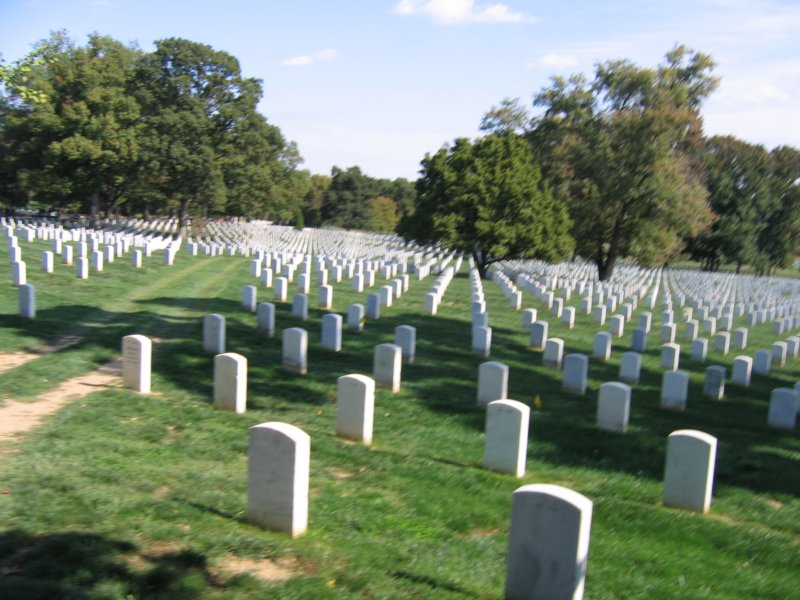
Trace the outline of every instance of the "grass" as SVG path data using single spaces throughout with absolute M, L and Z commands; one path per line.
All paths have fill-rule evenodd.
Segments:
M 798 360 L 743 389 L 728 384 L 723 402 L 702 398 L 702 371 L 709 363 L 730 366 L 736 351 L 725 357 L 710 352 L 707 365 L 693 364 L 685 342 L 680 367 L 691 371 L 689 406 L 683 414 L 658 409 L 661 376 L 657 346 L 658 311 L 640 382 L 634 387 L 631 426 L 625 436 L 598 431 L 594 425 L 598 385 L 617 379 L 620 353 L 630 347 L 631 324 L 606 364 L 591 358 L 589 388 L 583 398 L 560 392 L 560 374 L 543 367 L 497 284 L 483 282 L 493 333 L 492 358 L 510 365 L 509 396 L 532 406 L 527 472 L 522 480 L 482 469 L 484 412 L 475 406 L 477 368 L 484 359 L 470 354 L 469 283 L 464 270 L 453 280 L 435 317 L 422 314 L 422 299 L 435 277 L 413 282 L 410 292 L 359 333 L 345 331 L 340 354 L 319 347 L 322 311 L 312 308 L 306 323 L 290 317 L 290 303 L 277 303 L 275 338 L 257 333 L 254 315 L 239 307 L 241 286 L 254 283 L 246 257 L 177 257 L 174 267 L 163 266 L 159 252 L 136 271 L 125 256 L 83 282 L 65 265 L 48 275 L 38 270 L 38 256 L 47 244 L 21 242 L 30 281 L 36 285 L 39 310 L 36 321 L 18 319 L 16 292 L 9 282 L 0 286 L 0 344 L 5 351 L 31 351 L 71 335 L 81 342 L 0 374 L 0 398 L 26 401 L 117 356 L 122 335 L 140 333 L 156 339 L 152 395 L 108 388 L 71 403 L 12 445 L 0 465 L 0 598 L 116 598 L 501 598 L 503 590 L 511 491 L 526 483 L 553 483 L 575 489 L 595 502 L 585 598 L 796 598 L 800 557 L 800 441 L 796 433 L 768 429 L 765 424 L 770 390 L 799 380 Z M 309 532 L 296 539 L 259 529 L 245 521 L 247 428 L 277 419 L 308 431 L 312 439 Z M 401 393 L 377 392 L 374 444 L 368 448 L 334 436 L 336 377 L 350 373 L 371 374 L 373 346 L 392 340 L 395 325 L 417 326 L 416 364 L 404 366 Z M 665 436 L 678 428 L 700 429 L 720 439 L 711 514 L 703 516 L 661 506 Z M 228 349 L 248 357 L 248 412 L 240 416 L 211 408 L 212 358 L 201 350 L 201 317 L 213 311 L 226 315 Z M 303 378 L 280 369 L 280 330 L 297 325 L 309 330 L 309 373 Z M 574 330 L 565 330 L 551 317 L 550 336 L 564 338 L 566 351 L 591 353 L 594 332 L 591 316 L 579 315 Z M 265 581 L 229 567 L 242 560 L 287 567 L 292 577 Z M 345 314 L 349 303 L 366 300 L 345 282 L 335 285 L 333 311 Z M 750 328 L 748 355 L 776 340 L 769 325 Z M 525 291 L 523 306 L 545 310 Z M 259 287 L 259 300 L 272 300 L 271 291 Z M 0 247 L 0 265 L 7 262 L 6 250 Z

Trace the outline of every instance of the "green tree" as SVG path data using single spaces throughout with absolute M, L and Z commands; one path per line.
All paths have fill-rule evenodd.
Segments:
M 398 222 L 398 218 L 396 204 L 392 198 L 385 196 L 378 196 L 368 200 L 368 229 L 371 231 L 384 232 L 389 233 L 394 232 Z
M 715 271 L 725 262 L 735 263 L 738 273 L 744 264 L 754 264 L 759 256 L 758 242 L 762 231 L 766 226 L 766 219 L 773 211 L 774 200 L 770 186 L 770 155 L 763 146 L 750 144 L 730 136 L 716 136 L 706 140 L 702 161 L 704 169 L 704 182 L 709 192 L 709 203 L 715 219 L 710 229 L 701 233 L 691 246 L 694 257 L 702 261 L 705 269 Z
M 318 227 L 322 225 L 322 210 L 325 200 L 325 194 L 330 186 L 332 179 L 329 175 L 312 174 L 309 178 L 309 185 L 303 200 L 302 212 L 306 227 Z
M 527 130 L 531 118 L 529 112 L 521 103 L 520 98 L 512 99 L 506 98 L 501 101 L 500 106 L 493 106 L 484 116 L 480 125 L 480 130 L 490 133 L 504 134 L 507 133 L 522 133 Z
M 771 213 L 765 217 L 766 224 L 758 238 L 758 246 L 761 251 L 759 270 L 763 272 L 769 272 L 774 268 L 787 267 L 794 256 L 800 252 L 800 150 L 789 146 L 779 146 L 770 153 L 770 164 L 769 183 L 772 195 Z
M 26 71 L 25 88 L 36 93 L 32 102 L 30 94 L 19 93 L 16 87 L 11 87 L 12 104 L 5 114 L 3 131 L 12 157 L 10 168 L 16 171 L 18 185 L 42 204 L 54 207 L 90 211 L 94 217 L 100 209 L 109 210 L 123 197 L 138 155 L 139 107 L 132 93 L 132 74 L 140 52 L 104 36 L 90 35 L 86 47 L 76 47 L 63 31 L 39 43 L 23 62 L 31 67 Z
M 558 261 L 568 257 L 574 248 L 569 233 L 570 221 L 564 206 L 556 201 L 542 181 L 540 169 L 535 163 L 528 143 L 520 135 L 486 135 L 478 140 L 457 139 L 452 145 L 424 158 L 420 178 L 417 182 L 417 195 L 414 213 L 403 218 L 398 227 L 399 233 L 407 239 L 426 244 L 440 244 L 449 249 L 467 253 L 472 256 L 481 277 L 485 277 L 489 266 L 497 261 L 530 258 Z
M 640 68 L 625 60 L 611 61 L 597 66 L 593 82 L 578 74 L 566 79 L 557 77 L 535 97 L 534 104 L 544 109 L 534 120 L 530 137 L 556 195 L 568 203 L 578 254 L 595 262 L 601 281 L 611 278 L 617 259 L 631 257 L 643 262 L 664 261 L 681 250 L 686 237 L 698 234 L 711 220 L 706 201 L 707 193 L 700 179 L 700 169 L 692 155 L 701 135 L 699 108 L 702 101 L 715 87 L 717 81 L 709 75 L 714 64 L 708 56 L 677 47 L 667 54 L 665 62 L 654 69 Z
M 379 185 L 377 181 L 362 173 L 359 167 L 353 166 L 345 170 L 334 166 L 331 173 L 331 182 L 325 194 L 325 199 L 321 210 L 323 223 L 351 229 L 367 229 L 369 223 L 368 200 L 379 194 Z

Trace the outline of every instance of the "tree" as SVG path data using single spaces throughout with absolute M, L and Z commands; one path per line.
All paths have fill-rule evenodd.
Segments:
M 132 166 L 138 156 L 139 108 L 132 94 L 132 75 L 139 52 L 105 36 L 90 35 L 86 47 L 76 47 L 62 31 L 41 42 L 22 63 L 28 66 L 22 94 L 17 87 L 11 86 L 13 104 L 6 114 L 4 132 L 9 142 L 9 153 L 13 156 L 12 167 L 17 172 L 19 185 L 35 196 L 39 202 L 52 206 L 82 210 L 89 209 L 94 217 L 101 208 L 107 210 L 123 196 L 132 172 Z
M 371 231 L 390 233 L 394 232 L 398 221 L 397 211 L 395 202 L 392 198 L 385 196 L 378 196 L 368 200 L 368 229 Z
M 322 219 L 325 224 L 333 225 L 350 229 L 367 229 L 369 220 L 368 209 L 368 200 L 379 194 L 379 185 L 377 181 L 362 173 L 360 167 L 352 166 L 345 170 L 335 166 L 331 170 L 331 183 L 325 193 L 325 199 L 322 209 Z
M 572 220 L 577 254 L 595 261 L 601 281 L 611 278 L 617 259 L 628 256 L 646 262 L 668 259 L 682 248 L 684 237 L 695 235 L 711 221 L 706 201 L 707 193 L 700 179 L 700 170 L 691 151 L 700 141 L 701 123 L 698 110 L 702 100 L 715 88 L 716 80 L 709 75 L 714 64 L 708 56 L 677 47 L 666 55 L 666 61 L 655 69 L 640 68 L 625 60 L 611 61 L 598 65 L 592 82 L 576 74 L 567 80 L 557 77 L 535 97 L 534 104 L 545 109 L 535 119 L 529 136 L 557 197 L 567 202 Z
M 779 146 L 770 152 L 770 163 L 769 184 L 772 195 L 771 213 L 765 218 L 766 224 L 759 237 L 758 246 L 761 251 L 761 262 L 759 270 L 768 273 L 772 268 L 788 266 L 793 256 L 800 251 L 800 150 L 787 146 Z
M 703 268 L 714 271 L 724 262 L 735 262 L 738 273 L 744 264 L 754 264 L 759 256 L 758 241 L 762 231 L 766 226 L 766 219 L 773 210 L 774 201 L 770 184 L 770 155 L 763 146 L 750 144 L 730 136 L 716 136 L 706 140 L 702 160 L 704 171 L 704 182 L 709 192 L 709 205 L 715 216 L 715 221 L 709 230 L 700 234 L 692 244 L 693 256 L 703 261 Z
M 479 130 L 491 133 L 503 134 L 508 133 L 522 133 L 527 129 L 530 121 L 530 115 L 525 107 L 522 106 L 519 98 L 513 99 L 506 98 L 501 101 L 499 106 L 491 108 L 482 119 Z
M 535 165 L 528 143 L 517 134 L 486 135 L 478 140 L 457 139 L 452 145 L 424 158 L 420 178 L 417 182 L 417 194 L 414 213 L 403 218 L 397 231 L 407 239 L 426 244 L 440 244 L 448 249 L 467 253 L 472 256 L 481 277 L 486 277 L 488 266 L 502 260 L 536 258 L 553 261 L 562 260 L 572 252 L 573 244 L 568 233 L 570 222 L 565 208 L 555 200 L 542 181 L 540 169 Z

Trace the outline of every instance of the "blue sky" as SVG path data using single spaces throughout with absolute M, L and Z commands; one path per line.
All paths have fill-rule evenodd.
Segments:
M 483 114 L 506 97 L 519 98 L 527 105 L 553 74 L 591 73 L 595 62 L 626 57 L 643 66 L 655 66 L 677 42 L 714 56 L 721 85 L 702 109 L 707 134 L 730 134 L 771 148 L 785 143 L 800 148 L 800 1 L 687 0 L 639 1 L 634 0 L 557 2 L 456 0 L 266 0 L 262 1 L 154 0 L 0 0 L 0 53 L 7 63 L 19 58 L 52 30 L 66 29 L 78 43 L 85 43 L 87 34 L 96 31 L 151 51 L 153 40 L 180 36 L 236 55 L 245 75 L 263 80 L 264 96 L 259 109 L 291 139 L 296 141 L 309 171 L 328 174 L 333 165 L 345 168 L 356 164 L 370 176 L 416 178 L 421 158 L 458 136 L 474 137 Z

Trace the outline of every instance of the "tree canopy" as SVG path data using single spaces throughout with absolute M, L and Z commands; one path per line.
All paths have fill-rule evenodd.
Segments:
M 570 222 L 565 207 L 557 202 L 543 183 L 539 167 L 535 165 L 529 145 L 522 137 L 512 134 L 491 134 L 473 141 L 461 138 L 432 155 L 428 154 L 422 162 L 421 176 L 417 182 L 417 196 L 414 212 L 401 220 L 398 231 L 407 239 L 426 244 L 440 244 L 448 249 L 465 252 L 472 256 L 481 276 L 485 277 L 489 266 L 497 261 L 520 258 L 535 258 L 556 261 L 569 257 L 574 245 L 568 233 Z
M 592 82 L 579 74 L 566 79 L 557 77 L 535 97 L 534 104 L 544 111 L 534 119 L 529 136 L 557 196 L 568 204 L 573 224 L 572 232 L 578 254 L 595 262 L 601 281 L 610 278 L 617 259 L 628 256 L 646 262 L 667 259 L 682 249 L 685 238 L 699 233 L 712 219 L 706 202 L 707 194 L 692 152 L 701 137 L 699 109 L 703 99 L 715 88 L 716 80 L 709 74 L 714 64 L 708 56 L 677 47 L 666 55 L 665 62 L 654 69 L 639 67 L 624 59 L 598 64 Z

